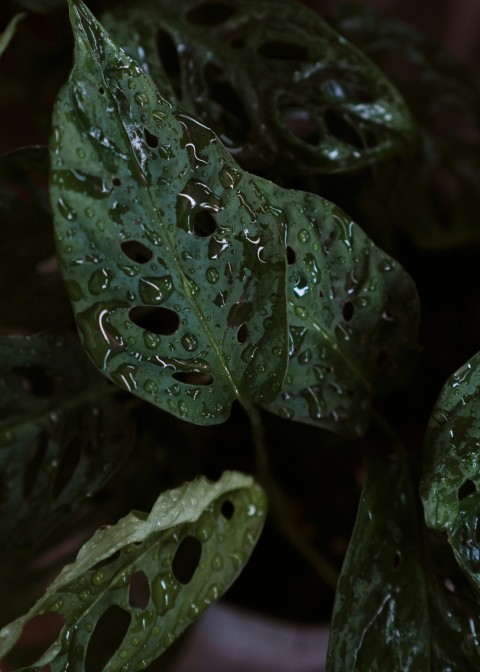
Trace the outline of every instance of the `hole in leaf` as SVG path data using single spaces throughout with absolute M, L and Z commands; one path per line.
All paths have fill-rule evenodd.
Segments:
M 26 667 L 30 668 L 36 661 L 58 638 L 65 623 L 65 619 L 61 614 L 55 613 L 47 613 L 35 616 L 28 621 L 23 628 L 22 633 L 18 642 L 6 657 L 1 660 L 13 669 L 22 668 Z
M 455 593 L 455 585 L 451 580 L 447 578 L 444 583 L 444 585 L 447 591 L 451 593 Z
M 170 335 L 176 332 L 180 323 L 179 317 L 176 312 L 166 308 L 158 307 L 137 306 L 130 310 L 129 317 L 134 324 L 148 331 L 161 335 Z
M 198 25 L 207 26 L 212 26 L 219 25 L 229 19 L 235 12 L 234 8 L 225 4 L 216 2 L 202 4 L 189 11 L 186 16 L 187 20 Z
M 189 372 L 185 371 L 186 372 L 178 372 L 174 373 L 172 377 L 180 382 L 191 385 L 203 386 L 207 386 L 213 384 L 214 378 L 210 374 L 202 372 L 198 372 L 194 371 Z
M 23 387 L 26 391 L 34 396 L 41 397 L 51 397 L 54 393 L 54 382 L 52 377 L 46 373 L 42 367 L 38 366 L 33 366 L 21 367 L 13 367 L 13 371 L 21 378 L 21 382 Z
M 149 248 L 137 241 L 132 240 L 122 242 L 121 247 L 122 251 L 128 258 L 137 263 L 141 264 L 146 263 L 152 259 L 153 255 Z
M 244 344 L 248 337 L 248 329 L 246 323 L 243 323 L 237 332 L 237 339 L 240 344 Z
M 397 550 L 394 555 L 392 566 L 393 566 L 393 569 L 398 569 L 401 563 L 401 552 L 398 550 Z
M 200 210 L 195 216 L 193 227 L 193 233 L 200 237 L 205 237 L 209 236 L 215 232 L 216 228 L 216 222 L 211 212 L 207 210 Z
M 170 81 L 176 97 L 181 97 L 181 70 L 179 57 L 176 43 L 167 31 L 163 30 L 158 30 L 156 37 L 156 46 L 158 55 L 164 69 Z
M 101 95 L 105 95 L 105 90 L 103 86 L 100 86 L 98 90 L 99 94 Z
M 272 59 L 290 61 L 305 61 L 309 59 L 308 49 L 303 45 L 285 41 L 271 41 L 263 44 L 259 47 L 258 52 L 261 56 Z
M 129 597 L 129 605 L 135 608 L 145 609 L 147 607 L 150 600 L 150 588 L 148 579 L 146 575 L 143 571 L 136 571 L 130 582 Z
M 387 362 L 389 358 L 388 352 L 385 350 L 381 350 L 378 355 L 376 360 L 378 368 L 379 367 L 383 367 Z
M 191 536 L 186 536 L 181 542 L 172 560 L 172 571 L 177 580 L 184 585 L 188 584 L 191 580 L 199 564 L 202 551 L 202 544 L 195 538 Z
M 118 551 L 100 561 L 94 565 L 91 569 L 93 572 L 101 568 L 111 564 L 115 562 L 120 556 L 121 553 L 119 549 Z
M 298 139 L 312 146 L 317 146 L 320 141 L 320 134 L 316 116 L 308 111 L 298 107 L 288 107 L 282 110 L 281 116 L 282 122 L 288 130 Z
M 101 672 L 112 656 L 116 652 L 124 638 L 131 621 L 130 615 L 123 609 L 115 605 L 111 605 L 102 615 L 98 621 L 88 643 L 85 661 L 85 672 Z
M 32 445 L 30 456 L 25 468 L 23 476 L 23 498 L 27 500 L 33 490 L 47 452 L 49 437 L 47 431 L 41 432 Z
M 120 179 L 117 177 L 116 177 L 112 179 L 112 183 L 114 187 L 118 187 L 122 184 Z
M 239 97 L 231 84 L 225 80 L 222 71 L 217 67 L 210 63 L 205 67 L 205 79 L 208 83 L 210 98 L 222 109 L 221 122 L 223 126 L 223 132 L 220 134 L 223 141 L 230 146 L 236 146 L 244 142 L 248 135 L 249 123 L 249 119 L 242 101 Z
M 225 500 L 222 504 L 220 509 L 222 514 L 226 520 L 231 520 L 233 517 L 235 511 L 235 507 L 233 503 L 229 500 Z
M 288 246 L 287 247 L 286 251 L 287 253 L 287 261 L 288 265 L 291 265 L 295 263 L 296 257 L 295 251 L 294 251 L 292 247 Z
M 354 314 L 354 307 L 352 302 L 350 301 L 349 301 L 344 304 L 342 312 L 344 320 L 348 322 L 349 321 L 351 320 Z
M 80 438 L 76 437 L 66 446 L 56 473 L 52 489 L 52 495 L 55 500 L 58 497 L 68 484 L 73 476 L 80 461 L 82 450 L 82 446 Z
M 159 140 L 156 136 L 149 132 L 147 128 L 144 128 L 144 133 L 145 139 L 149 147 L 153 149 L 157 148 L 159 144 Z
M 329 133 L 335 138 L 346 144 L 360 149 L 364 149 L 364 142 L 354 127 L 338 110 L 328 109 L 325 115 L 325 122 Z
M 476 488 L 475 484 L 471 479 L 467 479 L 460 487 L 458 491 L 458 500 L 460 501 L 473 494 L 476 492 Z

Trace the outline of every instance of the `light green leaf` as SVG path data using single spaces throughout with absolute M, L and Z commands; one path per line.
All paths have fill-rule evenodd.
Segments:
M 480 496 L 480 356 L 478 353 L 447 380 L 433 411 L 425 439 L 425 455 L 421 491 L 427 525 L 433 529 L 446 533 L 458 562 L 477 587 L 480 588 L 480 541 L 478 532 Z
M 250 477 L 234 472 L 225 472 L 218 482 L 212 483 L 202 478 L 160 495 L 149 515 L 133 511 L 113 526 L 100 529 L 80 550 L 74 563 L 66 566 L 44 595 L 29 612 L 0 631 L 0 657 L 5 656 L 14 646 L 27 622 L 39 614 L 57 613 L 65 618 L 65 625 L 57 641 L 28 669 L 34 670 L 50 663 L 52 672 L 60 672 L 67 669 L 77 672 L 83 669 L 96 626 L 103 615 L 114 606 L 130 615 L 130 624 L 118 649 L 114 651 L 105 669 L 109 671 L 133 672 L 142 669 L 159 656 L 208 606 L 219 598 L 236 578 L 253 550 L 264 522 L 266 501 L 263 492 Z M 148 600 L 145 607 L 134 606 L 133 585 L 139 571 L 148 580 Z M 184 553 L 188 542 L 201 550 L 199 558 Z
M 153 78 L 163 91 L 165 81 L 170 81 L 169 99 L 178 99 L 183 107 L 198 115 L 214 129 L 243 167 L 253 169 L 273 165 L 281 173 L 339 172 L 370 164 L 392 153 L 402 151 L 411 131 L 411 120 L 403 99 L 381 72 L 366 57 L 331 28 L 315 13 L 297 2 L 256 0 L 184 0 L 178 3 L 167 0 L 141 0 L 118 8 L 104 18 L 114 37 Z
M 114 387 L 110 386 L 97 373 L 85 356 L 77 340 L 45 334 L 28 337 L 1 337 L 0 343 L 0 549 L 25 548 L 41 540 L 89 496 L 98 491 L 122 463 L 132 447 L 133 429 L 130 419 L 113 400 Z
M 9 45 L 13 38 L 17 29 L 18 23 L 26 17 L 26 13 L 21 12 L 15 15 L 10 21 L 4 31 L 0 35 L 0 58 Z

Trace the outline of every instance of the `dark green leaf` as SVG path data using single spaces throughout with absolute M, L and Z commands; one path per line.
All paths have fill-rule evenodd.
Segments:
M 79 342 L 45 334 L 29 337 L 1 337 L 0 343 L 0 548 L 27 547 L 40 540 L 87 497 L 98 491 L 120 465 L 132 447 L 133 435 L 131 422 L 112 398 L 113 389 L 97 373 L 85 356 Z
M 14 36 L 19 22 L 25 18 L 26 14 L 24 13 L 18 13 L 11 19 L 4 31 L 4 32 L 0 34 L 0 58 L 4 52 L 7 48 Z
M 25 624 L 38 615 L 59 614 L 65 619 L 65 625 L 58 639 L 29 670 L 37 670 L 50 663 L 52 672 L 85 670 L 85 660 L 94 655 L 95 628 L 108 611 L 115 611 L 129 617 L 129 625 L 119 646 L 112 652 L 107 668 L 110 672 L 133 672 L 146 667 L 164 651 L 208 606 L 219 598 L 236 578 L 251 554 L 263 526 L 266 502 L 263 492 L 251 478 L 235 472 L 226 472 L 216 484 L 202 478 L 160 495 L 149 515 L 133 511 L 113 526 L 101 529 L 81 548 L 74 564 L 67 565 L 45 594 L 28 613 L 0 631 L 0 657 L 5 656 L 16 643 Z M 145 606 L 137 606 L 140 597 L 135 591 L 135 579 L 141 573 L 148 585 L 148 594 L 141 596 Z
M 419 518 L 407 468 L 401 458 L 377 456 L 368 460 L 366 482 L 360 503 L 358 517 L 345 561 L 336 596 L 327 665 L 328 672 L 453 672 L 468 672 L 479 668 L 480 662 L 479 632 L 480 626 L 478 602 L 442 540 L 432 536 L 422 537 L 419 531 Z
M 152 76 L 163 91 L 166 78 L 170 79 L 169 99 L 178 98 L 184 108 L 202 117 L 217 133 L 243 167 L 256 168 L 274 164 L 280 172 L 339 172 L 370 164 L 400 149 L 411 129 L 409 114 L 400 95 L 378 69 L 361 53 L 342 38 L 315 13 L 298 3 L 285 0 L 275 2 L 262 0 L 185 0 L 181 2 L 166 0 L 142 0 L 122 7 L 104 18 L 114 37 Z
M 480 589 L 480 544 L 479 531 L 480 481 L 479 465 L 480 455 L 480 354 L 476 354 L 448 380 L 441 393 L 431 417 L 425 441 L 425 458 L 421 490 L 427 526 L 447 534 L 458 562 L 475 584 Z
M 61 6 L 66 6 L 66 0 L 14 0 L 15 4 L 20 6 L 31 11 L 41 13 L 47 13 Z

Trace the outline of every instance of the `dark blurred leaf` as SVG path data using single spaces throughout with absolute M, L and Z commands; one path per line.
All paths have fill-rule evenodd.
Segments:
M 358 517 L 345 561 L 336 596 L 327 663 L 327 672 L 453 672 L 470 672 L 480 667 L 479 629 L 480 625 L 478 600 L 456 565 L 445 542 L 439 538 L 426 535 L 424 541 L 419 530 L 420 520 L 407 468 L 401 458 L 377 456 L 368 460 L 366 482 L 360 503 Z
M 11 19 L 4 31 L 0 35 L 0 58 L 5 50 L 6 50 L 13 38 L 17 29 L 18 23 L 25 18 L 26 14 L 24 13 L 18 13 Z
M 143 0 L 121 7 L 104 19 L 115 38 L 164 90 L 167 77 L 170 82 L 169 99 L 180 99 L 182 107 L 201 116 L 217 133 L 243 167 L 253 169 L 273 165 L 282 172 L 337 172 L 355 169 L 402 150 L 411 130 L 409 114 L 400 95 L 378 69 L 361 53 L 342 38 L 316 14 L 298 3 L 285 0 L 188 0 L 181 2 L 166 0 Z
M 0 548 L 27 547 L 43 539 L 45 535 L 67 517 L 87 497 L 99 490 L 121 464 L 133 445 L 133 427 L 130 419 L 114 401 L 112 394 L 115 390 L 98 374 L 85 356 L 78 340 L 44 334 L 28 337 L 1 337 L 0 343 Z
M 476 76 L 466 66 L 411 27 L 401 21 L 369 8 L 354 6 L 343 6 L 331 19 L 336 29 L 360 48 L 383 70 L 403 95 L 418 127 L 418 148 L 411 156 L 380 167 L 374 183 L 367 186 L 375 189 L 377 198 L 383 193 L 383 218 L 386 206 L 390 221 L 407 230 L 419 246 L 426 248 L 439 248 L 462 244 L 480 237 L 478 214 L 480 203 L 480 88 Z
M 68 0 L 13 0 L 15 4 L 20 6 L 31 11 L 41 13 L 47 13 L 61 6 L 66 6 Z

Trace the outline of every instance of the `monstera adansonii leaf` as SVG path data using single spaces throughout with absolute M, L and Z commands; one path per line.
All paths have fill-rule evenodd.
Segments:
M 362 53 L 325 23 L 315 12 L 292 0 L 184 0 L 178 3 L 167 0 L 142 0 L 116 8 L 103 18 L 114 38 L 153 78 L 172 101 L 176 99 L 186 109 L 200 116 L 207 125 L 213 128 L 242 166 L 249 169 L 274 165 L 280 173 L 336 172 L 350 170 L 370 164 L 405 148 L 412 130 L 409 112 L 401 96 L 378 68 Z
M 367 476 L 360 502 L 358 516 L 337 589 L 327 661 L 327 672 L 420 672 L 477 670 L 480 665 L 480 650 L 478 643 L 480 620 L 478 601 L 467 580 L 458 567 L 446 542 L 426 530 L 422 522 L 406 460 L 398 456 L 376 456 L 367 460 Z
M 381 252 L 342 211 L 318 196 L 285 190 L 241 170 L 214 134 L 199 121 L 168 103 L 148 76 L 113 41 L 80 1 L 70 3 L 76 43 L 74 69 L 55 106 L 52 151 L 51 193 L 59 255 L 84 345 L 97 367 L 114 382 L 175 415 L 203 425 L 225 421 L 235 398 L 246 406 L 255 403 L 294 419 L 309 421 L 357 435 L 366 422 L 371 396 L 381 381 L 392 377 L 415 346 L 417 323 L 417 297 L 411 278 L 391 259 Z M 287 387 L 279 398 L 285 380 Z
M 425 440 L 425 455 L 421 491 L 427 526 L 447 535 L 458 563 L 476 587 L 480 590 L 480 537 L 479 533 L 480 475 L 480 354 L 477 354 L 452 375 L 445 385 L 432 413 Z
M 0 659 L 15 647 L 25 625 L 34 619 L 58 615 L 65 622 L 58 638 L 41 657 L 26 669 L 33 670 L 49 665 L 52 672 L 87 670 L 96 659 L 95 668 L 118 672 L 143 670 L 164 651 L 206 608 L 220 597 L 238 576 L 256 544 L 264 522 L 266 502 L 263 491 L 250 477 L 234 472 L 225 472 L 218 482 L 212 483 L 202 478 L 160 495 L 149 514 L 133 511 L 114 525 L 101 527 L 80 550 L 74 563 L 67 566 L 28 613 L 0 630 Z M 104 624 L 109 618 L 116 632 L 118 645 L 108 652 L 109 641 L 97 641 Z
M 133 424 L 114 398 L 115 388 L 99 375 L 86 356 L 77 338 L 66 338 L 45 333 L 33 336 L 7 336 L 0 339 L 0 551 L 13 548 L 25 548 L 44 539 L 47 533 L 69 516 L 74 509 L 100 489 L 127 457 L 133 445 Z

